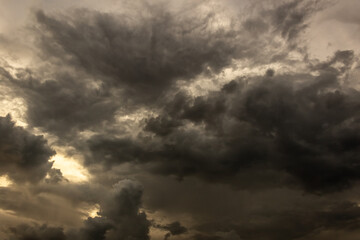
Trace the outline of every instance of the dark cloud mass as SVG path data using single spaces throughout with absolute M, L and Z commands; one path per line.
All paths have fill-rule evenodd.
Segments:
M 139 208 L 141 203 L 142 190 L 139 184 L 129 180 L 124 180 L 114 185 L 111 191 L 104 195 L 99 197 L 100 210 L 97 217 L 88 217 L 84 222 L 83 227 L 76 229 L 69 229 L 66 233 L 63 228 L 55 227 L 50 227 L 45 225 L 40 226 L 36 224 L 23 224 L 9 229 L 10 235 L 10 240 L 25 240 L 29 239 L 44 240 L 98 240 L 102 239 L 111 240 L 125 240 L 129 239 L 138 240 L 144 240 L 149 239 L 148 235 L 150 223 L 147 219 L 145 212 L 139 212 Z M 177 233 L 175 229 L 175 234 Z
M 28 239 L 41 240 L 65 240 L 66 238 L 64 234 L 62 229 L 60 228 L 49 227 L 45 225 L 39 226 L 19 225 L 21 226 L 19 226 L 15 228 L 11 228 L 10 230 L 13 235 L 13 237 L 9 239 L 14 240 L 24 240 Z
M 15 16 L 0 13 L 0 54 L 0 152 L 0 239 L 9 240 L 299 240 L 358 240 L 360 235 L 359 185 L 360 175 L 360 140 L 359 43 L 352 33 L 359 28 L 359 19 L 353 13 L 358 6 L 354 0 L 338 1 L 317 0 L 251 1 L 246 0 L 202 1 L 100 1 L 85 0 L 80 3 L 68 1 L 42 1 L 5 3 L 5 8 Z M 342 30 L 335 33 L 323 27 L 330 25 Z
M 171 236 L 183 234 L 187 232 L 187 228 L 183 226 L 182 226 L 180 222 L 176 221 L 165 225 L 156 225 L 153 227 L 161 229 L 168 231 L 169 232 L 165 234 L 164 238 L 165 240 L 170 238 Z
M 22 128 L 14 125 L 15 124 L 11 119 L 10 114 L 5 117 L 0 117 L 0 171 L 1 175 L 5 174 L 14 181 L 19 182 L 37 182 L 44 178 L 53 165 L 49 160 L 50 157 L 56 153 L 48 146 L 46 140 L 41 136 L 32 135 Z
M 129 139 L 111 139 L 95 136 L 89 142 L 94 159 L 101 159 L 108 164 L 120 163 L 129 161 L 155 164 L 154 170 L 163 174 L 173 174 L 181 177 L 195 174 L 212 181 L 234 181 L 234 177 L 248 169 L 262 171 L 269 169 L 285 171 L 298 180 L 305 189 L 312 192 L 336 191 L 350 186 L 353 181 L 359 179 L 358 158 L 359 137 L 357 120 L 360 104 L 358 92 L 340 87 L 340 77 L 352 63 L 353 55 L 352 51 L 341 51 L 329 60 L 311 67 L 320 72 L 318 76 L 292 74 L 274 75 L 273 70 L 267 70 L 266 75 L 262 77 L 235 80 L 223 86 L 221 90 L 204 97 L 192 97 L 180 92 L 164 107 L 159 117 L 147 119 L 144 129 L 155 134 L 156 145 L 147 142 L 147 138 L 136 141 Z M 296 86 L 288 80 L 297 79 L 304 81 Z M 198 127 L 187 129 L 186 125 L 191 123 Z M 269 180 L 260 178 L 248 180 L 253 181 Z M 339 69 L 332 66 L 336 64 L 343 64 Z M 252 84 L 245 85 L 246 80 Z M 288 179 L 288 184 L 294 184 Z M 234 185 L 238 184 L 235 180 Z
M 107 87 L 120 87 L 129 94 L 134 95 L 132 99 L 141 98 L 144 102 L 155 98 L 165 90 L 170 87 L 176 79 L 190 79 L 208 68 L 216 72 L 229 64 L 232 58 L 236 53 L 236 33 L 229 30 L 210 31 L 208 24 L 215 19 L 210 14 L 198 19 L 192 18 L 192 25 L 186 25 L 190 19 L 177 19 L 168 12 L 154 8 L 149 17 L 138 15 L 139 19 L 132 23 L 129 18 L 134 16 L 121 16 L 84 10 L 77 10 L 75 16 L 68 16 L 67 21 L 48 15 L 40 11 L 35 13 L 41 34 L 40 45 L 49 54 L 55 51 L 57 56 L 72 63 L 102 79 Z

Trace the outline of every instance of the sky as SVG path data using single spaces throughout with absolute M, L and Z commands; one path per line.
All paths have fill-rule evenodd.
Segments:
M 360 240 L 360 16 L 360 2 L 356 0 L 195 0 L 102 0 L 0 0 L 0 239 L 9 240 L 342 240 Z

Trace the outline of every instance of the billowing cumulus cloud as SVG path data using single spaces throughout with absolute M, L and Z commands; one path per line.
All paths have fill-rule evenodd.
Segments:
M 189 175 L 196 175 L 212 181 L 232 181 L 243 172 L 249 170 L 265 174 L 266 170 L 285 172 L 294 178 L 308 191 L 317 192 L 336 191 L 350 186 L 352 182 L 359 178 L 357 155 L 359 141 L 357 119 L 360 100 L 358 91 L 341 85 L 342 77 L 353 62 L 353 52 L 349 51 L 338 52 L 328 61 L 315 64 L 309 63 L 310 71 L 318 71 L 317 75 L 305 74 L 278 74 L 269 69 L 264 76 L 236 79 L 224 85 L 221 90 L 213 92 L 206 96 L 193 97 L 180 92 L 164 106 L 159 116 L 150 118 L 145 121 L 144 130 L 155 134 L 150 142 L 148 137 L 136 139 L 123 138 L 111 139 L 95 136 L 88 142 L 94 159 L 103 161 L 107 164 L 120 164 L 124 162 L 148 163 L 153 164 L 155 172 L 182 177 Z M 250 181 L 268 181 L 268 179 L 255 176 Z M 290 178 L 278 184 L 295 184 Z M 275 183 L 269 181 L 270 187 Z
M 339 1 L 314 0 L 254 1 L 243 0 L 207 1 L 102 1 L 85 0 L 81 3 L 36 1 L 30 3 L 5 5 L 14 16 L 29 14 L 12 23 L 9 16 L 0 17 L 0 104 L 0 226 L 0 238 L 8 240 L 76 240 L 242 240 L 337 239 L 354 240 L 359 238 L 360 131 L 359 42 L 351 35 L 360 24 L 353 8 L 359 7 L 355 0 Z M 335 33 L 321 26 L 333 26 Z
M 44 128 L 48 131 L 63 134 L 73 129 L 84 130 L 103 123 L 112 122 L 115 112 L 123 108 L 133 111 L 126 106 L 141 104 L 151 105 L 162 102 L 162 96 L 166 96 L 179 80 L 189 82 L 199 75 L 204 74 L 208 76 L 221 72 L 223 68 L 231 65 L 234 60 L 246 60 L 254 64 L 289 61 L 288 52 L 294 48 L 295 36 L 300 33 L 305 26 L 304 22 L 314 9 L 307 3 L 293 2 L 261 11 L 242 22 L 237 19 L 224 20 L 222 11 L 218 14 L 212 11 L 201 9 L 202 5 L 189 12 L 187 4 L 174 12 L 159 6 L 143 5 L 144 9 L 130 11 L 125 14 L 113 14 L 81 9 L 59 15 L 49 14 L 40 10 L 34 13 L 35 22 L 31 28 L 34 35 L 40 58 L 48 63 L 39 69 L 27 70 L 15 77 L 10 77 L 12 84 L 16 85 L 28 104 L 27 119 L 32 125 Z M 286 39 L 294 39 L 287 43 Z M 10 74 L 4 74 L 8 79 Z M 274 41 L 274 37 L 280 38 Z
M 5 174 L 11 179 L 17 182 L 37 182 L 44 178 L 52 166 L 52 162 L 49 161 L 49 158 L 56 153 L 47 144 L 46 140 L 41 136 L 35 136 L 20 127 L 15 126 L 15 124 L 11 119 L 10 114 L 5 117 L 0 117 L 0 164 L 1 168 L 0 173 Z
M 145 213 L 139 211 L 141 204 L 142 188 L 138 183 L 128 180 L 124 180 L 114 185 L 110 191 L 103 195 L 98 195 L 97 199 L 100 206 L 99 216 L 93 217 L 88 217 L 84 222 L 82 227 L 76 228 L 71 228 L 67 231 L 59 227 L 53 227 L 45 225 L 31 224 L 24 224 L 9 228 L 10 236 L 10 240 L 31 239 L 47 240 L 54 239 L 65 240 L 69 239 L 94 240 L 104 239 L 108 240 L 145 239 L 149 239 L 148 235 L 150 223 L 147 218 Z M 75 201 L 83 201 L 79 199 Z

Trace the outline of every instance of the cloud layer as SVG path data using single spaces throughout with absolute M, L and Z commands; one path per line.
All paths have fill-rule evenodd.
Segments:
M 5 50 L 0 52 L 0 88 L 1 95 L 0 140 L 0 238 L 8 240 L 34 239 L 39 240 L 128 240 L 165 239 L 220 240 L 359 239 L 359 201 L 360 93 L 357 81 L 359 76 L 359 49 L 344 46 L 327 52 L 327 58 L 317 58 L 312 50 L 317 43 L 312 40 L 318 26 L 327 21 L 340 21 L 345 32 L 358 25 L 358 18 L 345 19 L 342 12 L 352 4 L 306 0 L 266 1 L 202 1 L 195 3 L 188 1 L 148 1 L 122 2 L 104 1 L 103 7 L 89 0 L 82 7 L 70 8 L 67 1 L 40 5 L 27 9 L 29 16 L 20 32 L 9 28 L 0 35 L 0 44 Z M 83 167 L 90 173 L 79 182 L 66 175 L 68 169 L 79 175 L 69 162 Z

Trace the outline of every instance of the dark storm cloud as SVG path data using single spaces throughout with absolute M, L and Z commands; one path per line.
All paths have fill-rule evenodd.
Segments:
M 167 231 L 169 232 L 165 234 L 164 239 L 166 240 L 170 238 L 171 236 L 180 235 L 185 233 L 188 231 L 186 227 L 182 226 L 180 222 L 176 221 L 169 224 L 164 225 L 156 224 L 153 226 L 156 228 L 162 229 Z
M 40 127 L 57 135 L 63 137 L 104 124 L 111 123 L 117 110 L 124 108 L 132 112 L 127 106 L 137 103 L 151 104 L 179 79 L 190 80 L 197 75 L 207 71 L 218 72 L 225 66 L 229 65 L 233 56 L 237 52 L 236 35 L 233 30 L 222 29 L 218 31 L 210 30 L 209 23 L 217 20 L 210 14 L 196 18 L 193 16 L 188 19 L 180 20 L 165 10 L 154 8 L 149 17 L 140 18 L 135 21 L 131 21 L 135 15 L 124 16 L 87 10 L 76 10 L 73 14 L 52 16 L 41 11 L 35 12 L 37 22 L 34 28 L 39 43 L 40 54 L 48 63 L 38 69 L 17 69 L 18 73 L 14 76 L 2 67 L 2 76 L 25 100 L 27 104 L 27 121 L 33 126 Z M 185 24 L 189 21 L 193 21 L 191 25 Z
M 220 232 L 219 232 L 216 234 L 210 234 L 200 233 L 193 235 L 191 239 L 194 240 L 239 240 L 243 239 L 239 237 L 237 233 L 233 230 L 230 231 Z
M 288 40 L 292 40 L 296 38 L 302 31 L 304 31 L 307 26 L 306 19 L 309 15 L 315 11 L 317 6 L 316 3 L 320 4 L 320 1 L 297 1 L 293 1 L 287 2 L 283 4 L 276 8 L 274 12 L 270 12 L 273 21 L 278 30 L 284 38 Z
M 113 226 L 108 222 L 102 218 L 100 217 L 96 217 L 92 218 L 88 218 L 88 219 L 84 221 L 84 227 L 77 232 L 76 231 L 72 232 L 69 233 L 69 239 L 90 240 L 104 240 L 107 231 L 113 228 Z
M 94 125 L 99 125 L 105 122 L 111 122 L 118 104 L 111 99 L 111 93 L 101 86 L 97 87 L 92 87 L 93 81 L 80 74 L 73 72 L 60 71 L 46 79 L 37 78 L 35 72 L 24 70 L 20 70 L 16 76 L 13 76 L 5 70 L 3 75 L 10 85 L 15 87 L 16 93 L 20 95 L 26 100 L 27 106 L 27 119 L 32 126 L 40 126 L 49 131 L 64 137 L 71 135 L 72 133 L 84 130 Z
M 182 79 L 188 80 L 205 71 L 209 68 L 213 71 L 217 72 L 230 63 L 237 51 L 236 40 L 236 33 L 232 30 L 222 29 L 218 31 L 211 30 L 209 26 L 212 21 L 217 21 L 211 14 L 198 18 L 183 19 L 179 16 L 174 16 L 165 10 L 153 8 L 144 10 L 151 15 L 143 18 L 139 13 L 137 21 L 132 21 L 133 16 L 121 16 L 84 10 L 75 11 L 76 15 L 65 18 L 50 16 L 40 11 L 36 13 L 39 30 L 42 38 L 41 45 L 47 56 L 54 56 L 61 57 L 61 61 L 68 59 L 73 64 L 103 80 L 105 85 L 113 87 L 119 87 L 135 100 L 147 101 L 156 98 L 173 84 L 175 80 Z M 191 25 L 186 25 L 187 21 L 193 21 Z
M 358 192 L 354 195 L 341 193 L 322 196 L 304 193 L 295 189 L 277 188 L 253 192 L 248 190 L 241 191 L 234 191 L 231 187 L 218 184 L 204 182 L 193 177 L 185 178 L 181 183 L 166 177 L 162 177 L 158 179 L 145 179 L 147 192 L 144 197 L 149 205 L 144 207 L 166 212 L 174 218 L 189 215 L 197 221 L 188 228 L 188 233 L 179 239 L 189 239 L 194 234 L 195 230 L 202 235 L 228 239 L 222 235 L 234 230 L 241 239 L 255 240 L 260 239 L 297 239 L 301 237 L 307 240 L 311 236 L 320 232 L 338 231 L 357 232 L 359 221 L 359 208 L 356 204 L 358 200 L 352 201 L 343 200 L 349 198 L 358 199 Z
M 95 183 L 74 183 L 63 180 L 59 182 L 46 181 L 40 184 L 25 188 L 20 187 L 6 188 L 0 188 L 0 204 L 2 208 L 14 212 L 18 215 L 37 220 L 42 220 L 50 224 L 55 225 L 62 224 L 68 228 L 80 227 L 71 232 L 72 236 L 75 234 L 85 235 L 101 229 L 125 229 L 121 231 L 127 236 L 139 234 L 142 234 L 141 230 L 147 231 L 148 222 L 144 213 L 139 210 L 141 206 L 142 188 L 139 183 L 128 180 L 123 180 L 117 183 L 112 187 L 101 186 Z M 93 209 L 94 205 L 99 207 L 98 217 L 89 218 L 84 222 L 84 226 L 80 229 L 83 217 L 87 216 L 88 211 Z
M 139 240 L 145 240 L 150 238 L 148 236 L 150 224 L 144 212 L 140 212 L 142 192 L 142 188 L 138 183 L 128 180 L 123 180 L 113 186 L 112 191 L 104 191 L 97 194 L 99 206 L 100 204 L 99 217 L 89 217 L 84 223 L 82 227 L 76 228 L 70 228 L 67 232 L 61 228 L 55 227 L 39 226 L 21 225 L 9 228 L 10 234 L 9 240 L 23 240 L 27 239 L 46 240 L 50 239 L 73 240 L 126 240 L 130 239 Z M 3 207 L 7 205 L 2 197 L 11 195 L 1 188 L 0 197 L 0 202 Z M 41 204 L 49 203 L 44 198 Z M 21 194 L 13 191 L 12 195 Z M 10 205 L 15 203 L 7 202 Z M 87 199 L 84 195 L 83 200 Z M 176 235 L 176 230 L 174 230 Z
M 221 240 L 221 237 L 214 235 L 201 234 L 197 234 L 193 236 L 193 240 Z
M 88 218 L 84 223 L 84 227 L 79 230 L 74 230 L 69 233 L 69 239 L 94 240 L 106 239 L 107 240 L 125 240 L 129 239 L 140 240 L 145 240 L 150 238 L 148 237 L 150 222 L 148 221 L 144 212 L 138 212 L 141 205 L 142 188 L 139 184 L 128 180 L 123 180 L 115 185 L 112 191 L 100 200 L 100 209 L 99 213 L 100 217 Z
M 124 180 L 114 185 L 114 186 L 112 191 L 103 196 L 99 203 L 100 205 L 99 217 L 89 218 L 84 222 L 84 226 L 79 230 L 74 230 L 69 232 L 69 239 L 94 240 L 125 240 L 129 239 L 140 240 L 145 240 L 150 238 L 148 237 L 150 222 L 148 221 L 144 212 L 138 212 L 141 205 L 142 189 L 139 184 L 128 180 Z
M 293 209 L 290 211 L 285 211 L 281 212 L 262 210 L 263 212 L 254 213 L 254 215 L 250 217 L 253 223 L 243 222 L 239 225 L 229 222 L 210 221 L 206 224 L 197 227 L 199 231 L 207 233 L 209 237 L 218 237 L 218 239 L 224 239 L 215 234 L 219 232 L 227 232 L 231 230 L 237 232 L 239 236 L 249 240 L 256 239 L 276 239 L 280 240 L 295 239 L 310 236 L 319 231 L 326 230 L 324 231 L 344 229 L 350 232 L 358 229 L 360 221 L 360 210 L 356 203 L 346 202 L 337 202 L 333 204 L 329 203 L 317 209 L 308 209 L 304 211 L 304 209 Z M 303 217 L 305 213 L 306 218 Z
M 124 180 L 114 186 L 114 189 L 109 198 L 104 199 L 104 201 L 100 203 L 101 208 L 99 214 L 105 218 L 115 226 L 107 234 L 107 239 L 111 240 L 120 239 L 131 239 L 138 240 L 149 239 L 148 235 L 150 223 L 147 219 L 144 212 L 139 212 L 141 202 L 142 190 L 141 186 L 138 184 L 128 180 Z
M 312 237 L 319 232 L 344 231 L 352 233 L 359 228 L 359 193 L 348 190 L 359 180 L 360 114 L 360 92 L 346 83 L 357 58 L 353 51 L 339 51 L 325 61 L 310 59 L 302 34 L 310 24 L 309 19 L 322 5 L 322 1 L 256 1 L 253 5 L 254 11 L 229 19 L 222 19 L 226 13 L 207 5 L 208 1 L 175 10 L 168 10 L 168 5 L 139 4 L 137 9 L 123 10 L 123 14 L 85 9 L 56 13 L 39 10 L 34 13 L 34 22 L 29 24 L 37 53 L 36 65 L 23 70 L 1 62 L 0 84 L 12 90 L 7 95 L 24 99 L 29 132 L 34 127 L 57 138 L 58 148 L 66 147 L 85 158 L 85 166 L 93 173 L 86 183 L 74 183 L 64 177 L 59 169 L 52 169 L 48 159 L 54 154 L 42 137 L 32 135 L 23 129 L 15 126 L 8 117 L 0 118 L 0 174 L 6 174 L 14 183 L 9 187 L 0 187 L 0 206 L 4 211 L 37 223 L 8 228 L 8 240 L 47 239 L 72 240 L 150 240 L 151 226 L 166 239 L 221 240 L 257 239 L 283 240 Z M 197 97 L 194 85 L 203 84 L 218 88 Z M 137 178 L 146 186 L 144 207 L 141 200 L 143 189 L 138 183 L 127 180 L 110 185 L 128 176 Z M 235 73 L 251 70 L 252 74 L 235 76 L 233 80 L 225 83 L 228 71 Z M 99 206 L 98 216 L 84 219 L 84 211 Z M 119 119 L 131 117 L 134 112 L 137 119 L 131 120 L 136 127 L 130 129 Z M 9 45 L 7 38 L 1 36 L 0 45 Z M 157 214 L 167 216 L 158 221 Z M 155 217 L 150 221 L 146 218 L 151 214 Z M 37 184 L 18 184 L 30 181 Z
M 8 175 L 9 178 L 17 182 L 37 182 L 43 179 L 52 166 L 52 162 L 49 162 L 49 158 L 56 153 L 47 145 L 47 141 L 41 136 L 36 136 L 29 133 L 21 127 L 16 127 L 9 114 L 5 117 L 0 117 L 0 173 Z
M 263 172 L 267 169 L 286 172 L 296 179 L 307 191 L 318 192 L 336 191 L 350 186 L 352 182 L 360 177 L 358 168 L 357 153 L 359 145 L 358 122 L 360 102 L 359 93 L 354 89 L 343 89 L 340 85 L 341 78 L 346 72 L 353 61 L 353 53 L 349 51 L 336 52 L 334 57 L 325 62 L 310 66 L 311 70 L 318 70 L 318 77 L 307 74 L 290 75 L 286 74 L 273 76 L 272 70 L 267 71 L 266 76 L 247 79 L 240 78 L 225 85 L 221 91 L 211 93 L 207 96 L 192 97 L 180 92 L 163 109 L 163 113 L 157 117 L 147 120 L 144 130 L 156 133 L 152 144 L 147 138 L 141 139 L 110 139 L 103 136 L 95 136 L 88 142 L 93 156 L 87 161 L 102 161 L 108 165 L 128 162 L 153 164 L 153 171 L 163 174 L 181 176 L 196 175 L 212 181 L 227 181 L 249 170 Z M 296 79 L 302 80 L 302 84 L 296 85 L 292 82 Z M 196 124 L 194 128 L 187 128 L 189 123 Z M 288 185 L 295 180 L 287 179 Z M 262 179 L 253 179 L 254 182 Z
M 169 231 L 172 235 L 177 235 L 182 234 L 188 231 L 187 230 L 187 229 L 178 222 L 174 222 L 163 226 L 160 227 L 162 228 Z
M 269 32 L 275 35 L 274 33 L 279 33 L 281 37 L 288 41 L 290 49 L 298 47 L 298 37 L 308 26 L 308 18 L 323 7 L 323 1 L 310 1 L 302 0 L 298 1 L 292 0 L 294 1 L 285 1 L 277 3 L 274 3 L 272 7 L 260 10 L 260 14 L 257 16 L 253 16 L 244 21 L 243 27 L 254 37 L 257 37 Z M 254 6 L 263 8 L 262 3 L 264 2 L 254 2 Z M 284 54 L 287 54 L 284 52 L 277 56 Z M 272 59 L 276 59 L 276 54 Z
M 53 168 L 48 171 L 48 177 L 44 180 L 48 183 L 52 183 L 54 184 L 64 181 L 69 181 L 65 178 L 64 178 L 62 173 L 60 169 Z
M 63 229 L 55 227 L 49 227 L 46 225 L 39 226 L 37 225 L 32 226 L 24 224 L 17 227 L 14 227 L 10 228 L 11 235 L 13 235 L 7 240 L 66 240 L 66 237 L 64 233 L 63 234 Z
M 288 57 L 289 47 L 294 48 L 296 37 L 306 25 L 305 22 L 314 10 L 309 1 L 294 1 L 257 12 L 244 22 L 234 17 L 228 26 L 223 24 L 215 12 L 202 10 L 196 7 L 191 11 L 181 10 L 173 13 L 164 7 L 144 5 L 142 10 L 128 11 L 121 15 L 82 9 L 62 14 L 49 14 L 40 10 L 35 13 L 36 23 L 31 27 L 36 37 L 39 56 L 47 63 L 42 67 L 20 71 L 15 78 L 5 71 L 2 75 L 18 87 L 18 93 L 28 102 L 27 119 L 30 124 L 61 136 L 70 136 L 76 132 L 94 128 L 112 122 L 117 110 L 133 111 L 136 104 L 152 106 L 161 104 L 163 96 L 169 95 L 178 80 L 190 82 L 197 76 L 216 74 L 232 64 L 234 60 L 246 60 L 253 64 L 267 64 L 275 61 L 282 62 L 289 61 Z M 171 128 L 176 122 L 171 123 L 164 119 L 156 119 L 164 124 L 163 134 L 167 133 L 166 128 Z M 292 44 L 288 46 L 288 38 L 292 38 Z M 275 36 L 285 40 L 274 41 Z M 150 119 L 149 128 L 155 127 Z

